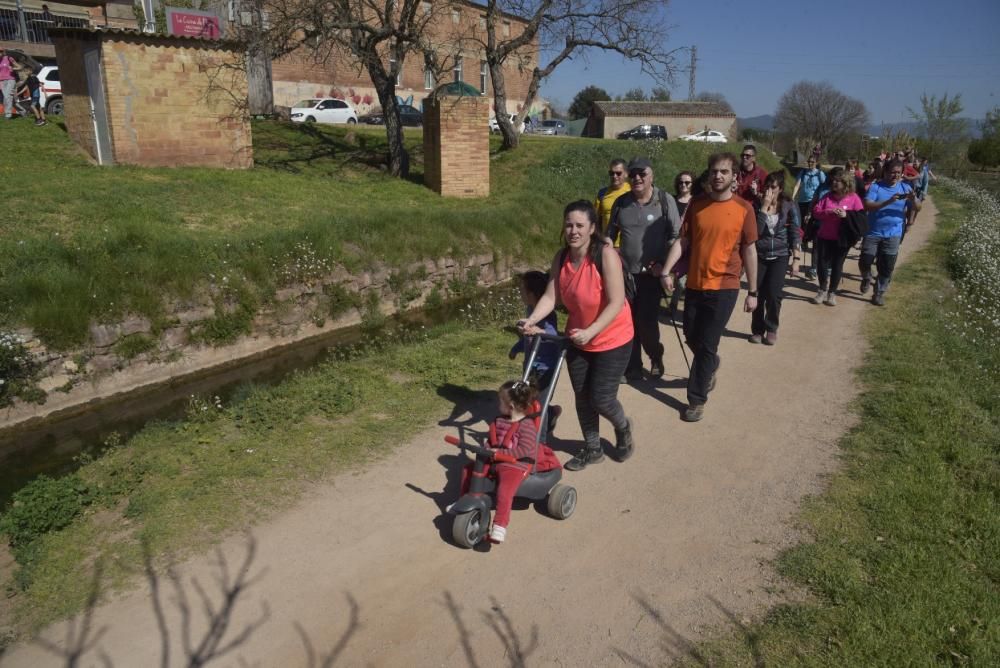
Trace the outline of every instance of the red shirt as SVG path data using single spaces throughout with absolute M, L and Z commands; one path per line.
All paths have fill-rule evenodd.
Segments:
M 741 168 L 738 177 L 738 186 L 736 194 L 748 201 L 752 201 L 756 198 L 756 194 L 763 193 L 764 187 L 764 183 L 768 174 L 759 164 L 755 164 L 754 169 L 749 172 L 743 172 Z M 753 182 L 756 182 L 757 189 L 755 194 L 752 188 Z

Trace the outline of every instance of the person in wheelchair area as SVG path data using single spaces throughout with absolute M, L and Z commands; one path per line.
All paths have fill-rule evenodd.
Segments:
M 533 463 L 537 472 L 545 471 L 560 467 L 560 463 L 550 448 L 538 442 L 538 389 L 532 384 L 519 380 L 505 382 L 498 390 L 498 400 L 500 415 L 490 424 L 490 448 L 502 449 L 516 460 L 515 462 L 491 463 L 483 475 L 493 475 L 497 478 L 495 514 L 489 539 L 494 543 L 504 543 L 511 514 L 513 499 L 520 485 L 531 472 Z M 463 472 L 461 494 L 465 494 L 469 488 L 474 469 L 470 463 Z

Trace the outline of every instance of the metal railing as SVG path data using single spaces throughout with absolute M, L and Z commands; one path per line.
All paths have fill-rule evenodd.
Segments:
M 0 41 L 16 41 L 43 44 L 51 43 L 48 33 L 48 29 L 58 27 L 89 27 L 89 21 L 83 18 L 63 16 L 49 13 L 31 12 L 13 9 L 0 9 Z

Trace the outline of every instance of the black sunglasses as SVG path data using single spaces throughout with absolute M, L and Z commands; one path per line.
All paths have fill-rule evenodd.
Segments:
M 687 181 L 682 180 L 682 181 L 677 182 L 681 185 L 691 185 L 694 183 L 693 182 L 689 180 Z
M 755 156 L 755 154 L 751 153 L 745 153 L 741 154 L 742 159 L 743 158 L 754 158 Z
M 624 176 L 626 172 L 620 171 L 613 171 L 613 170 L 608 172 L 609 176 Z

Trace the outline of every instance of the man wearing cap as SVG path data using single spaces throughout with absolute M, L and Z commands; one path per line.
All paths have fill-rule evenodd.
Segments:
M 658 313 L 662 294 L 659 277 L 667 251 L 680 232 L 680 218 L 676 202 L 672 195 L 653 186 L 654 174 L 650 161 L 643 157 L 635 157 L 629 162 L 627 169 L 631 191 L 620 196 L 613 205 L 607 232 L 610 241 L 617 242 L 625 271 L 632 273 L 635 279 L 636 291 L 632 306 L 633 323 L 635 332 L 631 357 L 625 375 L 627 381 L 636 381 L 642 378 L 642 349 L 651 359 L 650 376 L 660 377 L 664 374 L 663 347 L 660 341 Z
M 16 86 L 16 77 L 15 72 L 17 65 L 13 58 L 7 55 L 4 48 L 0 45 L 0 92 L 2 92 L 2 97 L 5 119 L 11 119 L 14 105 L 14 94 Z

